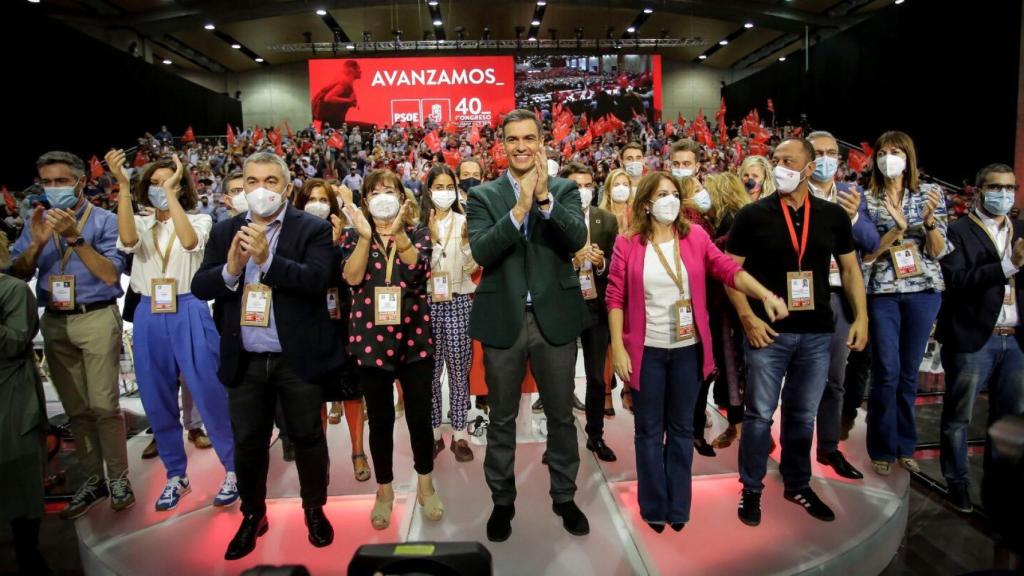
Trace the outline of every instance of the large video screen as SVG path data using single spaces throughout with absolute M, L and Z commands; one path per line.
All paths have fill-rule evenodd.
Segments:
M 612 54 L 599 56 L 577 55 L 533 55 L 516 57 L 515 94 L 517 107 L 549 111 L 555 102 L 579 115 L 586 112 L 590 118 L 599 118 L 611 113 L 625 121 L 641 114 L 652 120 L 660 119 L 662 107 L 661 55 Z
M 391 125 L 401 121 L 424 126 L 429 120 L 444 126 L 453 120 L 461 126 L 490 124 L 492 118 L 515 109 L 514 82 L 514 62 L 512 56 L 489 56 L 483 57 L 368 58 L 311 60 L 309 64 L 310 92 L 314 123 L 319 127 L 324 123 L 336 128 L 345 123 L 351 126 Z

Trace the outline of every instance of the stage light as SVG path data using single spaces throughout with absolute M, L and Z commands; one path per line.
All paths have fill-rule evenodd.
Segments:
M 649 14 L 653 13 L 653 9 L 649 7 L 645 7 L 643 10 L 644 15 L 645 14 Z
M 903 0 L 895 0 L 894 4 L 899 5 L 901 4 L 905 1 Z
M 786 57 L 784 56 L 780 56 L 778 60 L 781 62 L 782 62 L 786 61 Z
M 747 22 L 744 24 L 744 28 L 746 29 L 750 29 L 754 27 L 754 24 L 751 22 Z
M 538 26 L 540 25 L 540 21 L 536 19 L 535 19 L 531 21 L 531 25 L 534 26 Z
M 706 60 L 708 56 L 706 54 L 702 54 L 698 56 L 699 61 L 700 60 Z
M 254 59 L 256 63 L 263 63 L 264 61 L 265 60 L 261 57 L 257 57 Z
M 436 0 L 429 0 L 428 3 L 428 5 L 432 7 L 436 7 L 438 5 L 438 1 Z
M 40 3 L 40 0 L 27 0 L 31 3 Z
M 724 39 L 719 42 L 719 45 L 725 46 L 726 45 L 730 42 L 729 41 L 725 39 Z
M 626 31 L 629 33 L 634 33 L 636 30 L 634 26 L 629 26 Z
M 169 59 L 163 59 L 162 63 L 165 65 L 171 65 L 172 63 L 173 62 Z
M 347 44 L 346 47 L 347 50 L 353 50 L 355 49 L 355 45 L 353 44 Z
M 544 0 L 538 0 L 536 4 L 538 6 L 546 6 L 547 2 Z
M 433 25 L 436 26 L 442 26 L 443 22 L 441 21 L 443 20 L 437 19 L 433 21 Z
M 316 13 L 319 16 L 323 16 L 327 15 L 327 11 L 323 9 L 318 9 L 317 8 Z
M 215 29 L 215 25 L 211 23 L 209 23 L 204 26 L 204 28 L 207 30 L 213 30 Z
M 236 49 L 241 49 L 241 45 L 236 43 L 231 45 L 231 48 Z

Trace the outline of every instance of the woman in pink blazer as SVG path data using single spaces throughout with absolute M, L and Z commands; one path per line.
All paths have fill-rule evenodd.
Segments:
M 691 495 L 691 473 L 694 442 L 693 415 L 702 380 L 714 370 L 710 332 L 706 299 L 707 275 L 752 297 L 763 300 L 773 321 L 787 316 L 786 305 L 716 247 L 702 228 L 692 226 L 680 212 L 681 189 L 677 180 L 661 172 L 648 174 L 639 182 L 633 205 L 629 232 L 616 238 L 606 294 L 614 371 L 631 387 L 633 396 L 639 508 L 643 519 L 659 534 L 667 523 L 678 532 L 689 519 Z

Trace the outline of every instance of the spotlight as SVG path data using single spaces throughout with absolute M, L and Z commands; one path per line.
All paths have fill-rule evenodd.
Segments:
M 41 1 L 39 0 L 29 0 L 30 3 L 38 3 Z
M 747 22 L 744 24 L 744 28 L 746 29 L 750 29 L 754 27 L 754 24 L 751 22 Z
M 231 48 L 236 49 L 241 49 L 241 45 L 236 43 L 235 43 L 231 45 Z
M 894 4 L 899 5 L 903 3 L 905 1 L 903 0 L 895 0 Z
M 531 25 L 534 26 L 538 26 L 540 25 L 540 21 L 536 19 L 534 19 L 531 21 Z
M 724 39 L 719 42 L 719 45 L 725 46 L 726 45 L 730 42 L 729 41 L 725 39 Z
M 443 22 L 439 19 L 435 19 L 433 22 L 433 25 L 437 27 L 438 27 L 442 26 Z
M 635 32 L 636 30 L 634 26 L 629 26 L 626 31 L 631 34 Z
M 547 2 L 544 0 L 539 0 L 536 2 L 537 6 L 546 6 Z
M 644 15 L 645 14 L 649 14 L 653 13 L 653 9 L 649 7 L 645 7 L 643 10 Z
M 318 9 L 317 8 L 316 13 L 319 16 L 323 16 L 327 15 L 327 11 L 323 9 Z
M 169 59 L 163 59 L 162 63 L 165 65 L 171 65 L 172 63 L 173 62 Z
M 782 62 L 786 61 L 786 57 L 784 56 L 780 56 L 778 60 L 781 62 Z
M 353 50 L 355 49 L 355 45 L 350 43 L 346 45 L 346 49 L 349 50 Z
M 204 28 L 207 30 L 213 30 L 215 29 L 215 25 L 211 23 L 209 23 L 204 26 Z
M 428 5 L 432 7 L 436 7 L 438 5 L 438 1 L 436 0 L 429 0 L 428 3 Z
M 254 59 L 256 63 L 263 63 L 264 61 L 265 60 L 261 57 L 257 57 Z
M 699 61 L 700 60 L 705 60 L 707 59 L 707 55 L 706 54 L 702 54 L 698 56 Z
M 535 42 L 536 40 L 536 38 L 532 36 L 531 35 L 528 39 L 529 42 Z

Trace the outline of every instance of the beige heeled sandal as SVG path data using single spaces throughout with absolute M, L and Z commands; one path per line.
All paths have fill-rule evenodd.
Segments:
M 444 506 L 435 487 L 433 494 L 429 496 L 424 496 L 418 484 L 417 486 L 417 500 L 422 510 L 424 517 L 431 521 L 438 521 L 442 519 L 444 512 Z
M 379 530 L 384 530 L 389 527 L 394 501 L 394 494 L 392 493 L 391 499 L 386 501 L 381 499 L 378 491 L 374 505 L 371 511 L 371 523 L 374 529 Z

